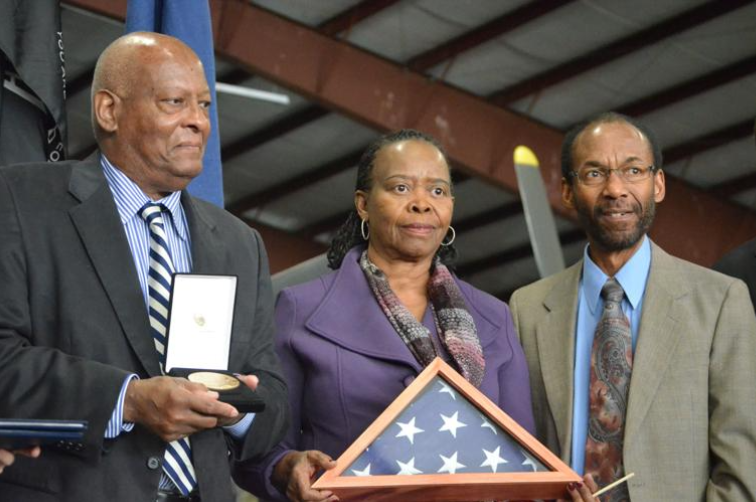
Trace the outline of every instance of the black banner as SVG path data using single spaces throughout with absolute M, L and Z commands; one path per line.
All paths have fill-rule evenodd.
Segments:
M 55 0 L 1 0 L 0 5 L 0 77 L 2 81 L 0 88 L 0 165 L 21 162 L 42 160 L 59 161 L 65 158 L 67 135 L 65 104 L 65 66 L 59 2 Z

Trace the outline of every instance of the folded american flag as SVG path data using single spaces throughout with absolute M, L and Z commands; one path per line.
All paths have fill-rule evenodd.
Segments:
M 514 438 L 486 417 L 481 411 L 441 378 L 436 375 L 431 382 L 366 449 L 344 472 L 342 476 L 408 475 L 450 473 L 549 472 L 548 468 L 522 448 Z

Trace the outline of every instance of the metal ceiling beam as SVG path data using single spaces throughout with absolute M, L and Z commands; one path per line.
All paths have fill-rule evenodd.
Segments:
M 268 251 L 269 265 L 271 274 L 281 271 L 326 251 L 327 247 L 319 243 L 301 237 L 282 230 L 276 229 L 267 225 L 256 222 L 246 222 L 252 227 L 258 231 L 261 235 Z
M 753 135 L 754 131 L 754 124 L 753 119 L 748 119 L 693 139 L 666 149 L 663 151 L 664 163 L 667 165 L 703 152 Z
M 217 26 L 216 33 L 222 32 L 216 46 L 218 52 L 285 86 L 376 129 L 383 131 L 415 126 L 432 133 L 448 146 L 450 156 L 456 165 L 516 192 L 516 181 L 512 167 L 511 151 L 517 144 L 528 144 L 537 152 L 557 152 L 561 139 L 561 133 L 515 114 L 492 106 L 479 98 L 426 78 L 360 49 L 322 35 L 313 30 L 260 9 L 250 3 L 234 16 L 235 26 Z M 288 64 L 279 64 L 284 59 Z
M 709 191 L 721 197 L 728 198 L 743 192 L 756 188 L 756 174 L 752 174 L 756 171 L 754 167 L 747 168 L 748 174 L 743 175 L 730 180 L 725 181 L 711 187 Z
M 225 208 L 229 211 L 238 215 L 256 207 L 262 206 L 273 200 L 289 195 L 294 192 L 311 185 L 331 176 L 338 174 L 351 167 L 356 166 L 365 148 L 360 148 L 343 156 L 299 175 L 260 192 L 246 196 L 239 200 L 234 202 Z
M 335 36 L 342 32 L 350 30 L 353 26 L 387 8 L 392 6 L 402 0 L 363 0 L 363 1 L 344 11 L 339 13 L 332 18 L 322 23 L 318 26 L 318 30 L 326 35 Z
M 574 1 L 575 0 L 543 0 L 525 4 L 453 39 L 433 49 L 412 58 L 407 62 L 407 66 L 415 71 L 423 72 L 442 62 L 453 58 L 460 54 L 506 33 Z
M 291 114 L 287 115 L 268 126 L 260 130 L 252 132 L 234 141 L 226 147 L 222 148 L 221 155 L 223 162 L 228 162 L 239 156 L 248 152 L 259 146 L 288 133 L 320 118 L 328 114 L 329 111 L 317 105 L 313 106 L 308 106 Z
M 248 152 L 278 137 L 289 133 L 329 114 L 329 111 L 317 105 L 307 105 L 300 110 L 284 116 L 273 123 L 261 129 L 251 132 L 236 140 L 227 146 L 222 148 L 221 155 L 223 162 L 228 162 L 239 156 Z
M 421 72 L 430 69 L 436 64 L 459 54 L 550 12 L 575 0 L 546 0 L 527 4 L 484 25 L 468 32 L 435 49 L 430 50 L 410 59 L 407 64 L 411 69 Z M 245 136 L 223 150 L 222 157 L 224 161 L 228 161 L 245 152 L 261 145 L 265 141 L 255 141 L 256 138 L 263 137 L 267 141 L 273 139 L 278 135 L 284 134 L 326 115 L 327 111 L 316 105 L 302 110 L 298 116 L 299 121 L 288 121 L 286 117 L 277 123 L 259 132 Z M 396 0 L 367 0 L 360 3 L 320 25 L 317 30 L 332 36 L 394 4 Z M 254 207 L 252 200 L 255 196 L 251 195 L 245 199 L 249 205 L 244 211 Z M 285 123 L 287 127 L 281 128 L 281 123 Z M 286 195 L 285 189 L 281 194 Z M 351 167 L 347 165 L 344 169 Z
M 239 85 L 245 80 L 253 76 L 248 72 L 241 68 L 236 67 L 220 75 L 216 75 L 216 81 L 230 84 Z
M 470 262 L 457 265 L 456 270 L 461 277 L 468 277 L 477 273 L 493 267 L 499 266 L 505 263 L 522 259 L 533 256 L 531 244 L 529 242 L 505 251 L 496 253 Z M 560 233 L 559 240 L 563 247 L 586 238 L 585 233 L 582 229 L 574 229 Z
M 294 90 L 327 108 L 335 110 L 379 131 L 394 130 L 403 127 L 414 127 L 432 134 L 444 144 L 455 166 L 513 193 L 518 192 L 511 153 L 517 145 L 528 145 L 538 155 L 551 206 L 556 213 L 574 219 L 574 214 L 561 206 L 559 155 L 563 133 L 537 122 L 494 105 L 481 98 L 452 87 L 323 34 L 314 29 L 277 16 L 250 3 L 211 0 L 217 53 L 278 84 Z M 671 253 L 707 265 L 713 263 L 722 253 L 756 234 L 756 215 L 740 207 L 668 176 L 667 197 L 658 212 L 652 236 Z M 107 0 L 68 0 L 70 4 L 104 13 L 118 10 Z M 696 212 L 689 209 L 694 199 L 697 205 Z M 730 6 L 736 1 L 720 3 Z
M 493 223 L 498 221 L 502 221 L 515 216 L 522 214 L 523 210 L 522 202 L 518 200 L 516 201 L 500 205 L 494 208 L 472 216 L 452 222 L 455 228 L 456 233 L 460 235 Z
M 732 0 L 726 2 L 715 0 L 691 9 L 673 17 L 587 53 L 492 94 L 488 97 L 492 102 L 500 106 L 506 106 L 522 98 L 534 94 L 619 58 L 654 44 L 671 36 L 682 32 L 749 4 L 755 0 Z
M 301 236 L 312 239 L 323 233 L 336 231 L 346 220 L 351 210 L 350 210 L 328 217 L 321 219 L 321 220 L 308 225 L 298 232 Z
M 261 130 L 251 132 L 222 149 L 221 157 L 225 163 L 236 157 L 279 137 L 306 125 L 327 115 L 329 111 L 317 105 L 309 105 L 304 108 L 282 118 Z M 365 0 L 329 19 L 318 26 L 318 30 L 325 35 L 334 36 L 388 7 L 394 4 L 399 0 Z M 251 74 L 247 71 L 239 69 L 239 73 Z
M 689 98 L 755 73 L 756 73 L 756 55 L 754 55 L 703 75 L 627 104 L 616 110 L 626 115 L 637 117 L 677 103 Z
M 410 59 L 406 65 L 414 70 L 421 72 L 428 70 L 436 64 L 459 54 L 550 12 L 575 0 L 546 0 L 527 4 L 484 25 L 468 32 L 437 48 L 432 49 Z M 324 116 L 329 112 L 316 105 L 305 108 L 290 118 L 286 117 L 260 131 L 250 133 L 222 150 L 222 159 L 226 162 L 273 139 L 278 135 L 283 135 Z M 317 28 L 320 32 L 333 36 L 374 14 L 396 3 L 398 0 L 365 0 L 322 24 Z M 251 205 L 241 210 L 247 210 L 253 207 L 253 194 L 245 199 Z M 345 169 L 352 166 L 344 166 Z

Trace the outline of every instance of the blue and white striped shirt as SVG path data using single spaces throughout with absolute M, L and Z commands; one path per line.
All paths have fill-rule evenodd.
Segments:
M 102 156 L 101 163 L 116 204 L 132 253 L 144 298 L 145 306 L 148 306 L 148 280 L 150 235 L 148 225 L 138 214 L 145 204 L 152 202 L 165 206 L 170 214 L 169 218 L 163 218 L 168 247 L 176 273 L 186 273 L 192 270 L 190 237 L 185 213 L 180 202 L 181 192 L 174 192 L 161 200 L 153 201 L 131 180 Z
M 124 228 L 142 289 L 145 305 L 148 309 L 149 229 L 147 224 L 137 213 L 147 203 L 152 201 L 136 184 L 107 160 L 104 154 L 101 158 L 102 168 L 111 191 Z M 169 248 L 176 272 L 191 272 L 191 259 L 189 233 L 185 214 L 180 203 L 180 192 L 175 192 L 157 202 L 164 205 L 168 210 L 171 217 L 163 218 Z M 105 437 L 111 439 L 116 437 L 123 431 L 129 431 L 134 427 L 134 423 L 123 423 L 123 405 L 128 384 L 138 376 L 130 375 L 123 384 L 116 407 L 106 429 Z
M 191 242 L 186 215 L 180 202 L 181 192 L 174 192 L 159 201 L 153 201 L 130 179 L 122 172 L 110 163 L 106 157 L 102 154 L 101 163 L 104 174 L 113 195 L 116 206 L 124 228 L 142 289 L 145 305 L 148 309 L 149 244 L 150 240 L 149 225 L 137 214 L 146 203 L 153 202 L 164 205 L 171 216 L 163 219 L 168 247 L 177 273 L 191 272 L 192 267 Z M 132 374 L 124 382 L 115 409 L 106 429 L 105 437 L 109 439 L 116 438 L 121 432 L 133 430 L 134 423 L 123 423 L 123 405 L 128 385 L 138 375 Z M 249 413 L 239 423 L 223 428 L 236 439 L 243 439 L 254 418 L 254 414 Z

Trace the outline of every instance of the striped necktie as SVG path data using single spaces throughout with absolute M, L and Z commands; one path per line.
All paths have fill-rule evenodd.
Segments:
M 163 219 L 164 206 L 149 202 L 142 207 L 139 214 L 149 226 L 150 240 L 148 282 L 148 295 L 150 330 L 159 357 L 161 373 L 164 373 L 166 335 L 170 302 L 172 276 L 175 270 L 168 246 Z M 163 469 L 164 473 L 184 495 L 188 495 L 197 485 L 196 477 L 192 463 L 191 445 L 187 437 L 168 443 L 165 451 Z
M 603 487 L 624 476 L 623 448 L 626 413 L 633 359 L 631 329 L 629 321 L 621 309 L 621 302 L 624 296 L 624 290 L 614 278 L 609 278 L 602 289 L 601 295 L 604 300 L 604 310 L 595 332 L 591 360 L 589 399 L 590 404 L 588 436 L 586 443 L 585 472 L 592 474 L 599 487 Z M 630 501 L 627 483 L 612 489 L 602 500 L 614 502 Z

